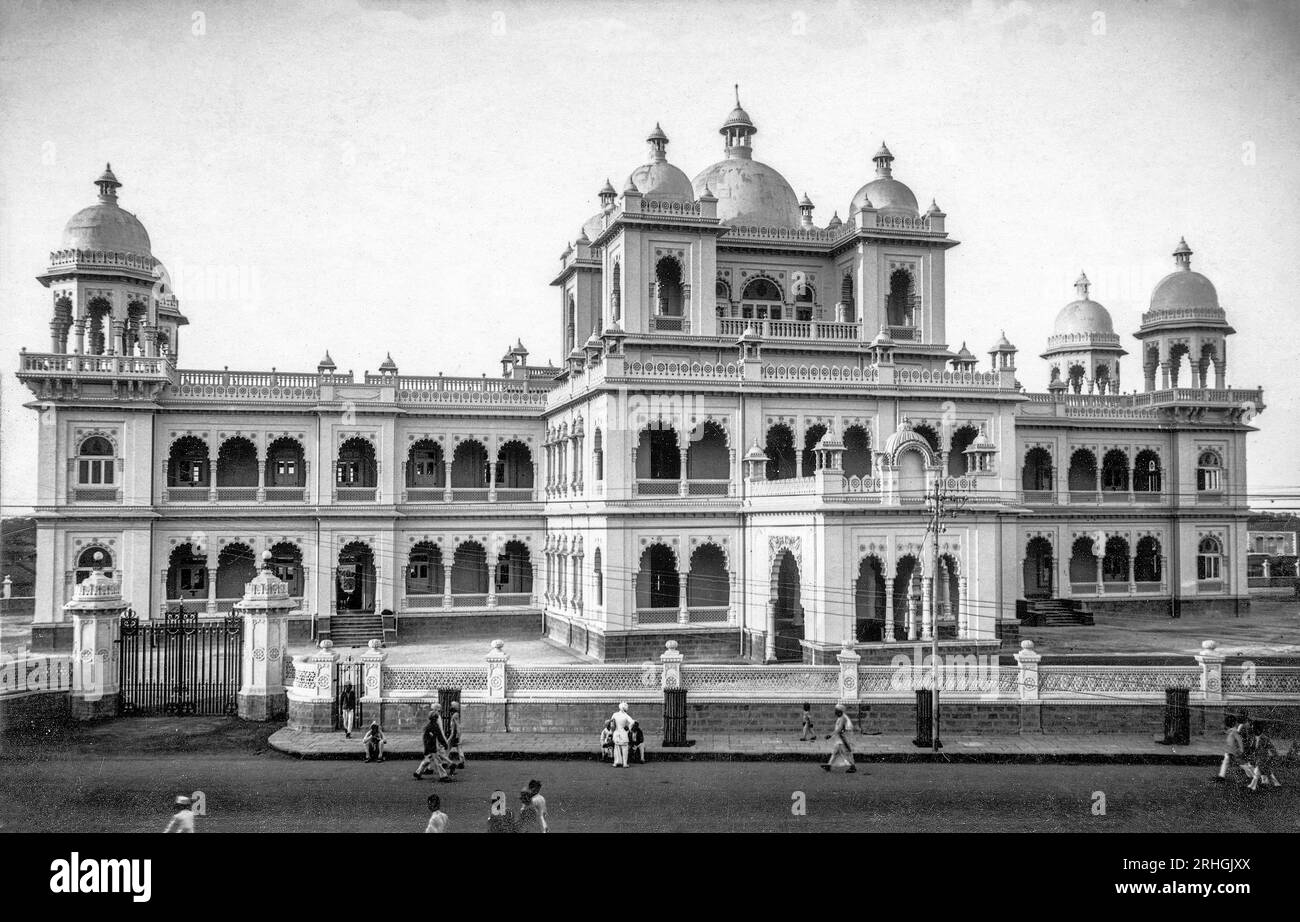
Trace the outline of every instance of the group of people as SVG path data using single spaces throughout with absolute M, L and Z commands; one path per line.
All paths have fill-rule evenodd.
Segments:
M 466 762 L 461 746 L 460 703 L 452 701 L 449 707 L 449 715 L 445 729 L 442 720 L 441 705 L 435 704 L 432 708 L 422 735 L 424 757 L 414 772 L 414 776 L 418 781 L 427 772 L 433 771 L 440 783 L 452 781 L 456 770 L 464 770 Z
M 606 722 L 601 732 L 600 741 L 603 758 L 611 758 L 614 767 L 628 767 L 629 759 L 645 763 L 644 734 L 638 722 L 629 716 L 627 702 L 621 702 L 614 713 Z
M 1229 722 L 1225 737 L 1225 753 L 1221 762 L 1216 781 L 1224 781 L 1231 766 L 1235 764 L 1249 780 L 1247 790 L 1256 791 L 1261 785 L 1279 788 L 1281 784 L 1276 775 L 1276 769 L 1281 760 L 1272 737 L 1272 726 L 1266 721 L 1252 721 L 1243 717 Z M 1293 743 L 1288 759 L 1296 753 L 1297 744 Z

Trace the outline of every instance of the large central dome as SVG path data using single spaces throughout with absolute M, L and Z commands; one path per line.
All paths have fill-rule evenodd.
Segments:
M 717 199 L 717 216 L 725 223 L 742 226 L 783 227 L 799 227 L 801 223 L 799 201 L 792 187 L 777 170 L 752 158 L 752 136 L 758 131 L 738 101 L 720 131 L 726 139 L 725 158 L 702 171 L 693 180 L 694 195 L 698 198 L 708 189 Z
M 65 226 L 62 241 L 62 248 L 128 253 L 147 257 L 151 255 L 151 244 L 147 231 L 136 216 L 117 205 L 116 189 L 120 186 L 109 166 L 96 182 L 100 189 L 99 202 L 79 211 L 71 217 Z

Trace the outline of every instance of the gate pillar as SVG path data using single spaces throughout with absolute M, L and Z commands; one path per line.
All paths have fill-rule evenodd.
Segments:
M 339 656 L 333 649 L 332 640 L 321 640 L 318 653 L 294 657 L 295 671 L 294 686 L 287 691 L 288 703 L 288 723 L 289 729 L 326 732 L 336 730 L 336 705 L 335 672 Z
M 263 567 L 251 582 L 246 584 L 244 597 L 233 608 L 244 620 L 242 648 L 242 683 L 238 693 L 238 716 L 243 720 L 266 721 L 284 719 L 288 710 L 288 701 L 283 678 L 287 641 L 287 619 L 294 606 L 286 584 L 270 570 L 270 551 L 263 553 Z
M 119 619 L 128 608 L 121 595 L 121 583 L 97 568 L 90 576 L 77 586 L 73 599 L 64 605 L 64 610 L 73 617 L 73 667 L 71 701 L 71 710 L 74 717 L 84 719 L 116 716 L 119 711 L 120 674 Z

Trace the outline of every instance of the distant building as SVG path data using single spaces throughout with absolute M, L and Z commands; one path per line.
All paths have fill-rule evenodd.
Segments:
M 1246 437 L 1263 392 L 1227 387 L 1228 322 L 1213 283 L 1191 268 L 1191 249 L 1181 240 L 1132 342 L 1144 389 L 1120 393 L 1124 341 L 1082 274 L 1045 347 L 1047 390 L 1027 393 L 1017 378 L 1016 347 L 997 336 L 984 369 L 964 344 L 954 351 L 946 334 L 947 215 L 933 202 L 923 213 L 883 143 L 845 213 L 818 225 L 813 203 L 754 155 L 755 124 L 738 102 L 721 127 L 724 157 L 691 178 L 669 160 L 666 132 L 650 132 L 648 161 L 598 193 L 601 206 L 563 251 L 555 279 L 563 368 L 536 367 L 519 341 L 503 355 L 501 378 L 401 374 L 390 355 L 373 375 L 339 371 L 328 353 L 313 372 L 181 368 L 183 314 L 141 221 L 119 206 L 112 170 L 99 177 L 99 202 L 73 216 L 39 280 L 53 296 L 49 351 L 23 354 L 19 373 L 49 424 L 40 426 L 38 626 L 54 634 L 63 603 L 102 553 L 142 616 L 184 600 L 212 615 L 229 609 L 265 550 L 300 602 L 303 630 L 353 639 L 375 633 L 380 609 L 398 613 L 398 639 L 522 622 L 601 660 L 644 660 L 675 638 L 687 655 L 826 662 L 847 642 L 873 650 L 919 638 L 992 645 L 1016 632 L 1016 600 L 1060 600 L 1122 610 L 1238 612 L 1247 602 Z M 933 553 L 926 529 L 926 492 L 936 480 L 966 500 Z M 986 329 L 998 330 L 1000 306 L 987 305 Z

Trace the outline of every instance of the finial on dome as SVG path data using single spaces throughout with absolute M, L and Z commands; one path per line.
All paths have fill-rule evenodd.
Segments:
M 327 350 L 323 358 L 318 364 L 318 372 L 334 371 L 337 367 Z
M 382 373 L 396 373 L 398 369 L 390 353 L 387 353 L 384 361 L 379 367 L 379 371 Z
M 750 157 L 751 138 L 758 131 L 750 117 L 740 104 L 738 88 L 738 84 L 734 84 L 736 105 L 727 117 L 719 131 L 725 137 L 724 150 L 728 156 Z
M 842 221 L 838 215 L 838 211 L 834 211 L 832 217 L 828 223 L 828 228 L 837 228 L 842 226 Z
M 1180 237 L 1179 243 L 1173 254 L 1177 266 L 1184 270 L 1190 270 L 1190 263 L 1193 252 L 1186 242 L 1184 237 Z
M 647 142 L 651 145 L 652 158 L 656 161 L 662 161 L 666 159 L 666 147 L 670 140 L 663 131 L 659 123 L 657 121 L 655 128 L 647 138 Z
M 116 202 L 117 195 L 116 190 L 122 185 L 117 179 L 111 169 L 111 163 L 106 163 L 105 170 L 95 182 L 99 189 L 99 200 L 106 202 Z
M 1090 283 L 1085 273 L 1081 270 L 1080 275 L 1074 284 L 1079 300 L 1088 300 Z
M 716 202 L 718 201 L 717 197 L 713 194 L 709 185 L 706 180 L 704 189 L 698 200 L 702 202 Z
M 732 86 L 734 86 L 736 105 L 738 108 L 742 106 L 739 99 L 738 84 L 737 83 Z
M 873 158 L 877 168 L 877 175 L 881 178 L 892 178 L 892 170 L 891 163 L 895 159 L 882 139 L 881 146 Z
M 927 215 L 934 216 L 943 214 L 937 203 L 936 199 L 932 198 L 931 205 L 927 211 Z

